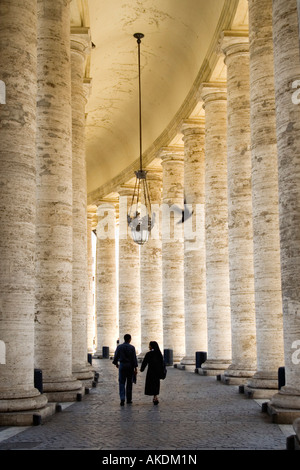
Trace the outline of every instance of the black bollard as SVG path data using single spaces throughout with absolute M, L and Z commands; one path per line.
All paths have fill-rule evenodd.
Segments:
M 102 349 L 102 355 L 103 359 L 109 359 L 109 347 L 105 346 L 103 346 Z
M 278 370 L 278 389 L 280 390 L 285 384 L 285 367 L 279 367 Z
M 40 369 L 34 369 L 34 387 L 38 389 L 40 393 L 43 393 L 43 385 L 42 370 Z
M 164 361 L 167 367 L 173 365 L 173 350 L 171 349 L 164 349 Z
M 201 368 L 202 363 L 204 363 L 207 359 L 207 353 L 203 351 L 198 351 L 195 353 L 196 357 L 196 368 Z

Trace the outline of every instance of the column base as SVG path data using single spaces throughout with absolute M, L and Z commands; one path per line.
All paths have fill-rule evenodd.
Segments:
M 4 413 L 0 413 L 0 426 L 29 426 L 41 424 L 42 421 L 55 414 L 56 410 L 56 403 L 47 403 L 44 407 L 39 409 L 27 411 L 9 412 Z
M 274 394 L 278 392 L 278 372 L 274 371 L 269 372 L 265 372 L 259 371 L 254 374 L 248 381 L 244 388 L 244 392 L 249 398 L 266 399 L 271 399 Z
M 197 368 L 197 372 L 199 375 L 208 376 L 218 376 L 224 374 L 224 371 L 227 370 L 231 363 L 231 361 L 229 360 L 221 360 L 207 359 L 201 366 L 201 368 Z
M 292 424 L 296 419 L 300 418 L 300 390 L 286 386 L 282 387 L 280 391 L 274 395 L 272 397 L 271 401 L 268 403 L 267 408 L 268 413 L 271 417 L 273 422 L 279 424 Z
M 75 379 L 70 378 L 63 381 L 58 379 L 57 378 L 57 382 L 54 378 L 53 381 L 45 381 L 43 384 L 43 390 L 49 402 L 57 402 L 55 403 L 63 402 L 80 401 L 85 392 L 85 388 L 83 384 L 79 381 Z
M 93 386 L 94 378 L 94 371 L 91 365 L 86 365 L 84 368 L 75 370 L 73 372 L 74 377 L 79 381 L 86 387 L 92 388 L 91 387 Z
M 232 365 L 228 367 L 228 368 L 221 377 L 221 382 L 225 383 L 227 385 L 246 385 L 248 380 L 255 374 L 256 370 L 254 369 L 241 368 L 237 368 L 237 367 Z

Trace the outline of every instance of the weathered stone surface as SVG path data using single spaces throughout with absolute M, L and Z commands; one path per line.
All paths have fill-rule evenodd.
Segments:
M 72 269 L 73 273 L 72 312 L 72 352 L 73 372 L 75 376 L 86 384 L 91 386 L 93 377 L 91 366 L 87 361 L 87 345 L 88 285 L 87 230 L 87 195 L 85 145 L 85 107 L 86 101 L 83 80 L 86 55 L 90 49 L 90 36 L 89 31 L 83 30 L 71 35 L 71 93 L 72 115 L 72 174 L 73 208 L 72 212 L 73 218 L 73 256 Z
M 251 187 L 250 91 L 249 80 L 249 46 L 247 34 L 234 33 L 230 31 L 223 34 L 222 48 L 227 66 L 227 113 L 228 117 L 227 136 L 228 168 L 228 225 L 229 247 L 230 296 L 231 306 L 232 350 L 232 363 L 225 373 L 227 377 L 236 375 L 240 381 L 243 376 L 248 377 L 254 374 L 256 367 L 256 342 L 254 290 L 253 253 L 252 202 Z
M 81 389 L 81 383 L 72 376 L 72 289 L 73 234 L 72 225 L 72 140 L 71 83 L 70 50 L 70 24 L 69 3 L 62 0 L 55 2 L 38 0 L 38 52 L 37 133 L 37 227 L 36 250 L 36 299 L 35 322 L 35 366 L 43 371 L 44 393 L 51 392 L 52 400 L 57 390 L 59 398 L 64 391 L 72 392 Z
M 181 130 L 183 134 L 184 148 L 184 189 L 185 209 L 194 213 L 184 223 L 184 307 L 185 329 L 185 355 L 181 362 L 184 364 L 195 364 L 195 351 L 207 351 L 207 319 L 206 296 L 206 269 L 205 246 L 205 169 L 204 142 L 205 138 L 204 119 L 184 121 Z
M 104 225 L 106 219 L 112 231 L 112 233 L 106 232 L 97 228 L 96 257 L 96 284 L 95 288 L 96 294 L 96 310 L 97 332 L 97 348 L 96 355 L 102 355 L 102 347 L 108 347 L 111 354 L 115 351 L 118 337 L 117 306 L 117 283 L 115 234 L 116 218 L 114 204 L 103 201 L 98 207 L 97 213 L 99 222 Z
M 127 221 L 126 216 L 132 201 L 133 188 L 124 187 L 119 189 L 120 211 L 119 240 L 119 332 L 120 343 L 122 343 L 125 334 L 131 334 L 132 338 L 132 343 L 135 347 L 138 355 L 141 351 L 141 332 L 140 327 L 141 323 L 140 314 L 140 256 L 139 245 L 134 242 L 131 236 L 130 229 L 127 230 Z
M 300 414 L 300 377 L 299 358 L 300 318 L 299 314 L 300 296 L 299 285 L 300 233 L 299 229 L 300 219 L 299 205 L 300 183 L 300 163 L 299 159 L 300 145 L 299 135 L 300 127 L 300 106 L 293 101 L 293 82 L 300 77 L 297 3 L 289 0 L 283 3 L 277 0 L 273 3 L 273 29 L 275 84 L 276 110 L 276 126 L 278 153 L 279 209 L 280 244 L 283 311 L 284 356 L 286 379 L 286 385 L 271 399 L 271 407 L 278 415 L 278 420 L 283 419 L 289 409 L 293 410 L 295 420 L 295 411 Z
M 206 254 L 206 282 L 208 339 L 207 360 L 199 370 L 200 374 L 212 375 L 221 374 L 231 363 L 231 328 L 230 305 L 229 274 L 228 243 L 228 214 L 227 191 L 227 105 L 226 84 L 205 83 L 201 88 L 201 96 L 205 113 L 205 232 Z
M 155 212 L 155 232 L 150 233 L 148 242 L 140 247 L 140 260 L 141 318 L 141 351 L 142 355 L 147 352 L 150 341 L 156 341 L 163 352 L 163 335 L 162 312 L 162 252 L 161 229 L 161 208 L 162 186 L 162 172 L 155 170 L 148 170 L 147 178 L 151 204 L 152 208 Z
M 274 78 L 272 25 L 272 1 L 268 0 L 259 3 L 253 0 L 249 0 L 250 77 L 251 127 L 252 181 L 253 230 L 256 322 L 257 350 L 257 372 L 248 383 L 249 392 L 254 396 L 263 395 L 265 389 L 265 397 L 270 397 L 272 387 L 274 394 L 278 387 L 277 372 L 279 367 L 284 363 L 283 354 L 283 337 L 279 235 L 277 153 Z
M 184 197 L 183 185 L 184 183 L 184 149 L 180 147 L 176 148 L 170 147 L 162 150 L 161 154 L 163 171 L 163 194 L 162 199 L 163 203 L 162 212 L 162 275 L 163 303 L 163 316 L 164 348 L 173 350 L 173 357 L 175 361 L 179 361 L 184 357 L 185 351 L 184 299 L 184 243 L 183 224 L 177 222 L 181 222 L 181 210 L 183 209 Z M 172 206 L 177 209 L 172 212 Z
M 0 370 L 0 425 L 5 425 L 5 413 L 11 411 L 34 410 L 46 406 L 47 398 L 41 395 L 34 385 L 34 315 L 35 293 L 35 265 L 36 167 L 35 139 L 36 133 L 36 29 L 37 19 L 36 2 L 29 0 L 21 2 L 13 0 L 8 4 L 1 2 L 0 54 L 1 52 L 0 75 L 6 81 L 6 103 L 0 105 L 0 160 L 1 164 L 0 179 L 1 196 L 0 211 L 0 338 L 4 345 L 4 355 L 1 359 Z M 14 415 L 10 424 L 17 424 L 18 416 Z

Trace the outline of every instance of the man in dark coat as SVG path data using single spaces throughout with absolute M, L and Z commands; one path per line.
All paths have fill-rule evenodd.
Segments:
M 137 368 L 138 366 L 135 348 L 134 346 L 130 344 L 131 340 L 131 335 L 127 334 L 124 337 L 124 343 L 119 345 L 118 346 L 115 352 L 113 363 L 119 370 L 119 383 L 120 405 L 123 406 L 125 402 L 125 395 L 128 404 L 132 403 L 132 386 L 133 378 L 137 373 Z

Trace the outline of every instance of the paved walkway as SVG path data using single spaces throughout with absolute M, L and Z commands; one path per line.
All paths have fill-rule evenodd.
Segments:
M 157 407 L 152 404 L 152 398 L 144 395 L 144 384 L 146 372 L 139 371 L 137 381 L 133 391 L 133 404 L 121 407 L 118 394 L 118 371 L 109 359 L 93 359 L 93 365 L 100 375 L 98 385 L 85 395 L 82 401 L 70 404 L 40 425 L 23 428 L 0 428 L 0 450 L 10 449 L 45 450 L 176 450 L 286 450 L 286 437 L 291 434 L 292 427 L 280 426 L 271 422 L 270 416 L 261 412 L 259 403 L 238 392 L 238 387 L 224 384 L 211 377 L 204 377 L 194 373 L 169 367 L 166 380 L 161 381 L 160 403 Z

